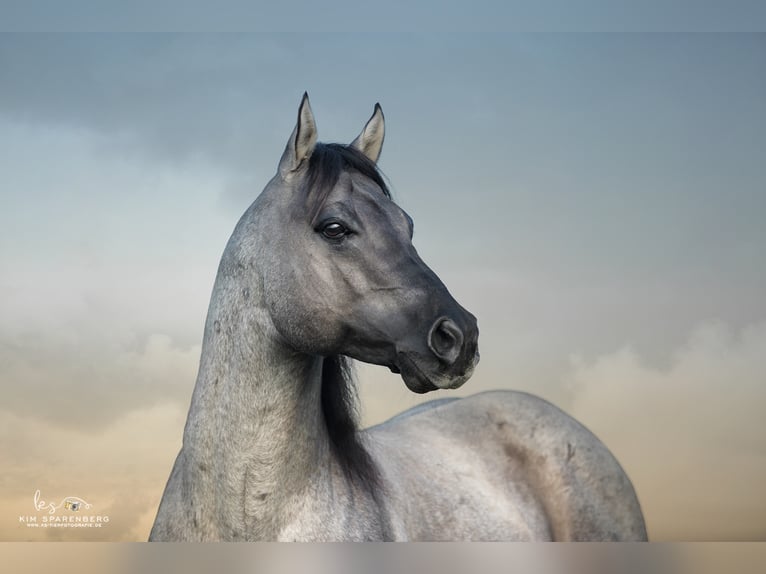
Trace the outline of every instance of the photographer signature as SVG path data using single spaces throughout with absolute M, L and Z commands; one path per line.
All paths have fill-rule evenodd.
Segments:
M 41 493 L 39 489 L 37 489 L 34 494 L 34 506 L 37 511 L 47 509 L 49 514 L 53 514 L 60 508 L 66 504 L 69 503 L 68 509 L 71 505 L 73 510 L 77 510 L 81 504 L 86 509 L 91 507 L 91 504 L 78 497 L 70 496 L 63 498 L 57 505 L 53 502 L 47 502 L 41 499 Z

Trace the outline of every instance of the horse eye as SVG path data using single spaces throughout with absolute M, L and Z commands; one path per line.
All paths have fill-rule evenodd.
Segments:
M 348 234 L 348 230 L 341 224 L 336 222 L 333 222 L 326 225 L 322 228 L 322 233 L 326 238 L 331 239 L 338 239 Z

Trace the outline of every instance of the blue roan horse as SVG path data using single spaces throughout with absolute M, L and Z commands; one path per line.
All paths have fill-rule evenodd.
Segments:
M 460 306 L 418 255 L 411 242 L 413 224 L 409 216 L 393 202 L 376 166 L 384 138 L 384 118 L 379 105 L 359 136 L 350 145 L 320 144 L 308 98 L 304 95 L 296 125 L 280 161 L 277 174 L 241 218 L 223 252 L 207 316 L 199 370 L 180 451 L 167 484 L 150 537 L 154 540 L 645 540 L 646 532 L 640 507 L 629 479 L 602 443 L 580 424 L 547 402 L 526 394 L 508 391 L 488 392 L 457 400 L 445 399 L 424 404 L 370 429 L 359 430 L 355 416 L 355 390 L 348 369 L 348 358 L 390 367 L 414 393 L 458 387 L 470 377 L 478 360 L 476 319 Z

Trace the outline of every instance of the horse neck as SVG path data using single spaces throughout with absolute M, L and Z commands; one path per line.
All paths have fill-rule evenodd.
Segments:
M 236 263 L 229 263 L 224 255 L 214 289 L 205 328 L 200 368 L 184 433 L 184 483 L 188 486 L 193 508 L 213 521 L 206 526 L 224 538 L 237 538 L 254 531 L 263 537 L 274 537 L 278 531 L 290 498 L 308 488 L 310 480 L 319 480 L 330 456 L 328 435 L 321 410 L 321 358 L 297 353 L 282 343 L 261 303 L 257 285 L 241 285 Z

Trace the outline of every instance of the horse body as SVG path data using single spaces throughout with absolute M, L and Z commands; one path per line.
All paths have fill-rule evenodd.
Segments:
M 398 494 L 389 499 L 392 515 L 400 517 L 405 540 L 641 540 L 647 537 L 639 505 L 632 486 L 615 459 L 597 438 L 573 419 L 546 401 L 525 393 L 509 391 L 491 391 L 474 395 L 368 429 L 373 450 L 383 461 L 381 467 L 394 485 L 391 491 Z
M 432 401 L 363 432 L 355 426 L 353 391 L 345 357 L 387 366 L 415 393 L 460 386 L 470 377 L 478 360 L 476 319 L 452 299 L 450 293 L 411 247 L 412 220 L 391 201 L 375 166 L 383 141 L 383 117 L 379 107 L 351 146 L 317 145 L 313 115 L 304 95 L 297 124 L 282 157 L 277 175 L 240 219 L 222 256 L 206 321 L 199 372 L 179 453 L 163 495 L 149 540 L 509 540 L 646 539 L 643 519 L 631 484 L 607 449 L 583 427 L 547 402 L 511 391 L 483 393 L 464 399 Z

